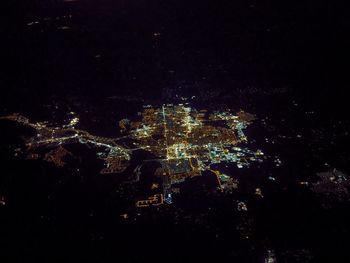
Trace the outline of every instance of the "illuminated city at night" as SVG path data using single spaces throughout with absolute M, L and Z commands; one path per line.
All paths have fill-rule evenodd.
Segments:
M 0 92 L 0 197 L 1 231 L 0 262 L 242 262 L 273 263 L 350 262 L 349 246 L 350 170 L 348 99 L 345 89 L 348 80 L 344 70 L 338 70 L 336 79 L 331 76 L 333 52 L 342 50 L 334 44 L 344 46 L 347 26 L 345 9 L 331 6 L 324 1 L 285 2 L 257 1 L 187 1 L 33 0 L 13 1 L 6 0 L 2 5 L 6 14 L 0 26 L 2 41 Z
M 127 118 L 118 122 L 122 133 L 127 134 L 119 138 L 105 138 L 92 135 L 85 131 L 79 130 L 74 127 L 79 122 L 79 118 L 71 111 L 72 116 L 67 125 L 60 127 L 52 127 L 45 123 L 32 123 L 26 118 L 17 114 L 14 114 L 0 118 L 0 120 L 9 120 L 31 128 L 37 133 L 33 137 L 28 138 L 23 149 L 19 148 L 15 151 L 26 155 L 25 159 L 42 159 L 59 167 L 65 166 L 64 158 L 72 154 L 64 148 L 64 145 L 75 143 L 83 144 L 96 149 L 96 158 L 102 159 L 105 163 L 99 174 L 117 174 L 125 171 L 132 156 L 132 151 L 143 150 L 151 153 L 157 158 L 144 160 L 137 168 L 138 172 L 145 162 L 158 162 L 161 166 L 155 170 L 155 177 L 163 182 L 161 188 L 155 181 L 150 188 L 160 188 L 159 198 L 152 202 L 152 196 L 145 200 L 136 200 L 136 207 L 147 207 L 151 205 L 172 204 L 172 186 L 181 183 L 187 178 L 201 175 L 202 171 L 210 170 L 217 178 L 216 187 L 220 190 L 229 190 L 236 185 L 233 178 L 211 169 L 211 164 L 222 163 L 236 163 L 239 169 L 249 165 L 253 161 L 262 161 L 264 153 L 260 150 L 254 151 L 237 146 L 248 141 L 243 131 L 255 118 L 254 115 L 241 111 L 234 115 L 230 112 L 215 112 L 208 114 L 206 110 L 197 111 L 188 105 L 181 104 L 177 105 L 168 104 L 158 108 L 153 108 L 149 105 L 144 107 L 141 121 L 130 122 Z M 132 148 L 122 146 L 121 141 L 131 140 Z

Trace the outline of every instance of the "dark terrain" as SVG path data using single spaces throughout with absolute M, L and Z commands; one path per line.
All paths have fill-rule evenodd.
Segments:
M 263 150 L 269 158 L 266 162 L 246 169 L 229 168 L 239 180 L 239 187 L 231 194 L 219 193 L 212 189 L 208 177 L 185 182 L 174 205 L 138 210 L 132 206 L 138 186 L 122 183 L 118 176 L 103 176 L 98 173 L 101 164 L 96 161 L 94 152 L 81 145 L 68 145 L 74 156 L 63 169 L 39 160 L 27 160 L 14 156 L 14 150 L 23 144 L 22 137 L 32 132 L 14 123 L 0 120 L 0 196 L 6 203 L 0 206 L 0 262 L 61 262 L 65 261 L 88 262 L 175 261 L 179 262 L 213 260 L 221 262 L 266 262 L 270 252 L 278 262 L 350 262 L 348 237 L 350 229 L 349 196 L 341 197 L 333 193 L 316 193 L 311 186 L 320 179 L 316 173 L 337 169 L 350 176 L 348 99 L 345 95 L 348 82 L 345 70 L 336 68 L 337 62 L 347 61 L 341 50 L 349 44 L 345 39 L 348 23 L 344 9 L 323 1 L 186 1 L 139 1 L 83 0 L 70 2 L 22 0 L 2 3 L 4 15 L 1 19 L 0 117 L 17 111 L 34 121 L 46 121 L 60 125 L 71 110 L 80 116 L 79 128 L 101 136 L 113 137 L 119 134 L 118 119 L 136 117 L 144 104 L 180 103 L 183 96 L 200 109 L 217 110 L 230 108 L 236 111 L 243 109 L 256 115 L 259 120 L 246 130 L 252 145 Z M 245 212 L 237 210 L 238 201 L 244 201 L 249 209 Z M 253 193 L 258 187 L 262 189 L 263 199 Z M 130 215 L 126 220 L 121 215 L 125 213 Z

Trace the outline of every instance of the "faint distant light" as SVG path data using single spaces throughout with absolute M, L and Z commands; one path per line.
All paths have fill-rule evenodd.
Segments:
M 245 203 L 243 202 L 239 202 L 237 206 L 238 211 L 247 211 L 248 209 Z
M 124 219 L 127 219 L 129 217 L 127 213 L 119 215 Z
M 57 29 L 62 30 L 67 30 L 71 28 L 67 26 L 59 26 L 61 27 L 57 27 Z
M 6 205 L 5 198 L 2 196 L 0 199 L 0 204 L 1 206 L 5 206 Z
M 28 23 L 27 22 L 27 26 L 31 26 L 35 24 L 39 24 L 39 21 L 33 21 Z

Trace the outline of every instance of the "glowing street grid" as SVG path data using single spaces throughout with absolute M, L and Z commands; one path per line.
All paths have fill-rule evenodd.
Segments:
M 146 199 L 136 201 L 136 207 L 158 206 L 164 203 L 172 203 L 172 193 L 179 193 L 179 188 L 174 187 L 187 179 L 196 176 L 200 176 L 203 171 L 210 170 L 216 175 L 218 188 L 222 191 L 230 191 L 237 187 L 237 180 L 216 170 L 212 170 L 211 165 L 221 163 L 235 163 L 239 169 L 249 165 L 251 161 L 263 161 L 263 154 L 261 150 L 254 151 L 242 146 L 249 141 L 243 131 L 255 120 L 255 116 L 243 111 L 233 114 L 229 111 L 221 112 L 209 112 L 205 110 L 198 111 L 187 104 L 165 104 L 160 107 L 145 106 L 141 114 L 141 120 L 131 122 L 127 119 L 120 120 L 119 125 L 124 136 L 117 138 L 107 138 L 92 135 L 86 131 L 77 129 L 76 126 L 79 122 L 79 118 L 74 112 L 70 113 L 71 118 L 62 127 L 52 127 L 46 122 L 33 123 L 28 119 L 18 114 L 14 114 L 0 118 L 16 122 L 36 130 L 36 135 L 25 139 L 25 149 L 16 149 L 16 155 L 23 155 L 28 159 L 42 159 L 59 167 L 64 167 L 66 156 L 73 155 L 64 146 L 73 143 L 84 144 L 88 147 L 96 150 L 97 157 L 105 162 L 105 166 L 99 173 L 104 174 L 114 174 L 123 173 L 130 164 L 133 151 L 142 150 L 152 153 L 156 158 L 152 160 L 142 160 L 133 172 L 137 175 L 134 182 L 138 182 L 142 166 L 149 161 L 156 161 L 162 166 L 155 171 L 155 178 L 162 178 L 161 190 L 155 181 L 150 188 L 158 190 Z M 120 142 L 124 140 L 130 140 L 135 147 L 128 147 Z
M 134 122 L 130 123 L 131 130 L 130 131 L 131 136 L 136 142 L 136 146 L 151 152 L 160 159 L 156 159 L 162 166 L 157 169 L 155 174 L 163 179 L 163 188 L 164 202 L 168 203 L 172 203 L 172 185 L 183 182 L 187 178 L 201 175 L 201 171 L 211 170 L 211 165 L 223 162 L 235 162 L 238 168 L 242 168 L 249 165 L 249 161 L 261 161 L 263 153 L 259 150 L 254 152 L 246 148 L 241 148 L 237 146 L 248 141 L 243 131 L 255 118 L 253 115 L 241 111 L 234 115 L 229 112 L 215 112 L 210 114 L 205 110 L 198 111 L 192 108 L 188 105 L 179 104 L 179 105 L 168 104 L 158 108 L 154 108 L 150 106 L 146 106 L 142 114 L 142 120 L 138 122 Z M 218 181 L 218 186 L 222 189 L 236 186 L 233 179 L 217 171 L 213 171 L 217 177 Z

